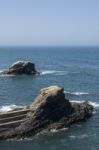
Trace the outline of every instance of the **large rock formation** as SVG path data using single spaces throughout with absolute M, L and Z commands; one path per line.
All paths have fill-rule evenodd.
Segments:
M 23 138 L 35 135 L 37 133 L 45 129 L 51 130 L 52 129 L 59 129 L 67 126 L 71 124 L 76 122 L 85 120 L 91 116 L 93 107 L 89 104 L 87 102 L 79 103 L 70 103 L 69 100 L 66 99 L 65 96 L 63 88 L 56 86 L 52 86 L 47 88 L 42 89 L 37 97 L 33 103 L 25 110 L 19 110 L 11 112 L 10 112 L 7 114 L 1 114 L 0 117 L 0 139 L 2 140 L 10 138 Z
M 24 74 L 33 75 L 38 73 L 36 69 L 35 68 L 35 64 L 31 63 L 33 62 L 27 61 L 18 61 L 14 63 L 10 66 L 10 67 L 8 71 L 1 72 L 3 73 L 1 74 L 6 74 L 15 75 L 20 74 L 18 75 Z

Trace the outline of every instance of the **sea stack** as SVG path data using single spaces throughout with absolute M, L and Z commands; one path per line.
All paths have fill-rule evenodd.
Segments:
M 76 103 L 72 103 L 68 100 L 65 98 L 64 89 L 56 85 L 55 86 L 51 86 L 40 90 L 39 94 L 31 105 L 26 108 L 27 109 L 19 110 L 15 111 L 4 114 L 0 114 L 0 139 L 3 140 L 10 138 L 15 138 L 15 139 L 28 137 L 32 136 L 41 131 L 45 130 L 58 129 L 66 127 L 74 123 L 81 121 L 87 120 L 92 114 L 93 106 L 91 106 L 88 102 Z M 24 117 L 21 116 L 23 115 Z
M 35 64 L 29 61 L 18 61 L 14 63 L 9 67 L 9 70 L 4 72 L 3 74 L 14 75 L 20 75 L 24 74 L 31 75 L 38 74 L 38 72 L 35 68 Z

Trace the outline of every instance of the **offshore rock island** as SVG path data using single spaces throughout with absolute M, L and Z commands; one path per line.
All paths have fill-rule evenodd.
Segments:
M 14 63 L 8 68 L 10 69 L 7 70 L 2 72 L 1 74 L 14 75 L 20 75 L 24 74 L 31 75 L 39 74 L 39 73 L 35 68 L 35 64 L 29 61 L 18 61 Z
M 27 137 L 33 136 L 38 133 L 46 129 L 50 131 L 52 129 L 57 129 L 57 130 L 68 126 L 74 123 L 87 120 L 92 114 L 93 106 L 88 103 L 89 102 L 75 103 L 71 102 L 65 98 L 64 89 L 56 85 L 55 86 L 51 86 L 40 90 L 39 94 L 30 106 L 27 106 L 27 108 L 16 110 L 10 111 L 6 113 L 1 113 L 0 116 L 0 140 L 12 139 L 18 139 L 23 138 L 23 139 Z

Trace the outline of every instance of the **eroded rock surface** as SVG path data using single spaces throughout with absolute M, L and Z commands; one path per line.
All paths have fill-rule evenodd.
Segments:
M 52 129 L 58 129 L 69 126 L 70 125 L 73 123 L 80 121 L 86 120 L 87 119 L 92 115 L 92 111 L 93 107 L 89 104 L 87 102 L 79 103 L 71 103 L 65 98 L 64 89 L 58 86 L 50 86 L 50 87 L 42 89 L 41 89 L 39 94 L 35 100 L 28 108 L 27 114 L 26 112 L 25 115 L 24 119 L 22 119 L 22 122 L 18 123 L 18 120 L 15 124 L 15 126 L 9 128 L 8 126 L 8 129 L 6 124 L 6 130 L 2 130 L 3 127 L 5 126 L 0 126 L 2 127 L 0 130 L 0 139 L 2 140 L 10 138 L 23 138 L 35 135 L 37 133 L 45 129 L 51 130 Z M 22 110 L 21 109 L 20 116 L 22 112 Z M 14 122 L 14 119 L 12 119 L 12 122 Z

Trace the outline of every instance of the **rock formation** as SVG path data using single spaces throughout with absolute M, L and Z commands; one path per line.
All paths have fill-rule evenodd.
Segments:
M 26 74 L 31 75 L 37 74 L 38 73 L 36 69 L 35 68 L 35 64 L 31 63 L 33 62 L 27 61 L 18 61 L 14 63 L 10 66 L 10 67 L 8 71 L 5 71 L 1 73 L 3 74 L 16 75 Z
M 44 130 L 45 129 L 51 130 L 52 129 L 58 129 L 69 126 L 70 125 L 73 123 L 86 120 L 87 119 L 92 115 L 92 111 L 93 107 L 87 102 L 77 103 L 72 103 L 68 100 L 65 98 L 64 89 L 60 87 L 56 86 L 50 86 L 50 87 L 42 89 L 41 90 L 39 94 L 33 103 L 27 108 L 22 110 L 12 111 L 8 113 L 4 114 L 0 114 L 0 138 L 1 140 L 13 138 L 23 138 L 35 135 L 37 133 Z

